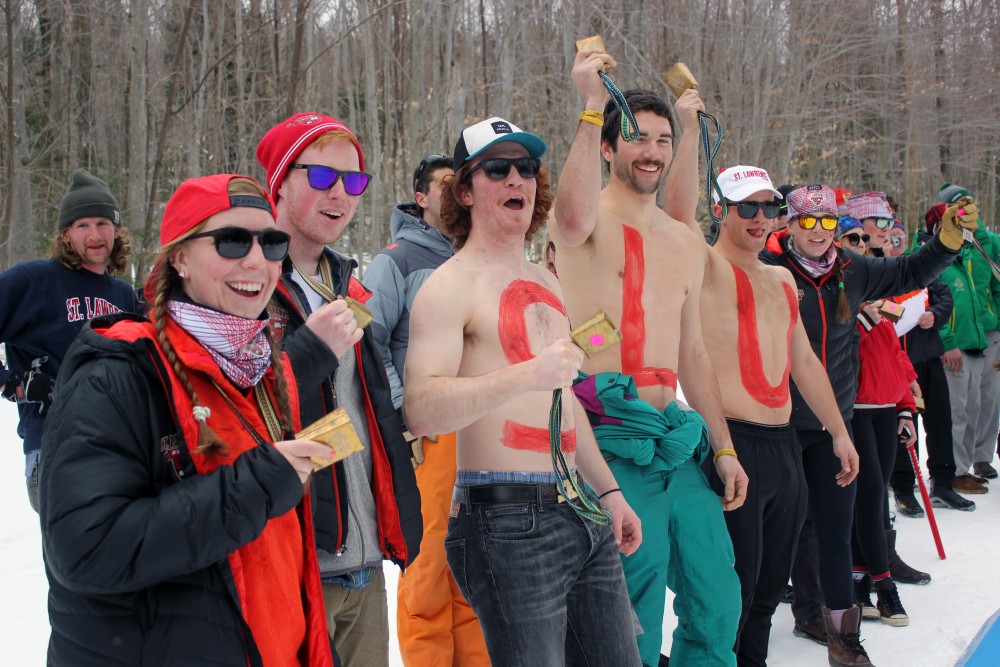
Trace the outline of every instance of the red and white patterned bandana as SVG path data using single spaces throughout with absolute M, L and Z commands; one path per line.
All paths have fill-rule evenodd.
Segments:
M 209 353 L 232 382 L 244 389 L 254 386 L 261 380 L 271 364 L 270 347 L 263 331 L 270 319 L 247 319 L 207 308 L 186 301 L 168 300 L 166 306 L 169 314 L 181 328 L 194 337 Z

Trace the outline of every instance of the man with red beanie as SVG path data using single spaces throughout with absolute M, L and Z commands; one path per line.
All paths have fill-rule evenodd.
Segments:
M 276 204 L 277 226 L 291 235 L 288 254 L 270 310 L 283 327 L 284 348 L 291 354 L 314 351 L 319 364 L 331 357 L 316 332 L 324 332 L 334 354 L 323 383 L 312 388 L 300 387 L 301 421 L 307 425 L 338 407 L 344 407 L 363 445 L 363 451 L 315 475 L 313 483 L 316 540 L 329 632 L 344 666 L 388 666 L 388 615 L 382 560 L 388 558 L 404 569 L 417 555 L 422 533 L 419 493 L 384 367 L 370 335 L 366 337 L 345 297 L 364 303 L 372 294 L 351 275 L 356 262 L 331 250 L 351 221 L 371 176 L 364 172 L 364 156 L 358 139 L 344 123 L 320 113 L 298 113 L 272 127 L 259 142 L 255 155 L 267 173 L 267 185 Z

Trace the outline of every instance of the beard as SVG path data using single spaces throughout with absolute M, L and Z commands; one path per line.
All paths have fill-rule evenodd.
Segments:
M 641 195 L 652 195 L 657 193 L 661 187 L 667 175 L 665 164 L 660 161 L 648 161 L 636 162 L 628 164 L 621 160 L 616 158 L 613 162 L 612 168 L 615 176 L 634 192 Z M 660 175 L 655 184 L 647 185 L 639 181 L 633 170 L 633 167 L 646 165 L 654 166 L 661 169 Z

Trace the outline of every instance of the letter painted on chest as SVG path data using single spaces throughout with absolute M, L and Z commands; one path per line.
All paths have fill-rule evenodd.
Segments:
M 526 311 L 531 305 L 542 304 L 550 307 L 565 317 L 565 308 L 556 295 L 538 283 L 524 280 L 513 280 L 501 294 L 498 317 L 498 335 L 506 359 L 511 365 L 534 359 L 527 328 Z M 501 444 L 513 449 L 544 453 L 550 450 L 549 431 L 544 428 L 532 427 L 508 420 L 504 424 Z M 562 450 L 568 454 L 576 451 L 576 435 L 574 429 L 561 434 Z
M 637 387 L 660 385 L 676 390 L 677 384 L 677 372 L 667 368 L 651 368 L 645 366 L 645 345 L 646 341 L 645 312 L 642 304 L 645 274 L 644 250 L 643 239 L 640 232 L 623 224 L 625 259 L 622 301 L 622 320 L 620 328 L 622 336 L 621 352 L 622 372 L 633 377 Z
M 743 387 L 751 398 L 766 407 L 777 408 L 784 406 L 789 398 L 789 380 L 791 365 L 791 337 L 797 317 L 797 298 L 793 289 L 786 283 L 782 281 L 782 286 L 789 308 L 790 319 L 786 335 L 786 350 L 787 362 L 780 381 L 777 385 L 770 385 L 764 372 L 757 326 L 756 308 L 752 284 L 745 272 L 736 266 L 732 265 L 736 286 L 738 327 L 737 350 Z

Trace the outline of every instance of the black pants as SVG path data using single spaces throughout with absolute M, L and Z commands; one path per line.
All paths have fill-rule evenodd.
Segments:
M 800 450 L 792 426 L 766 426 L 738 420 L 727 420 L 730 433 L 741 464 L 751 480 L 746 501 L 739 509 L 723 513 L 735 552 L 735 568 L 741 584 L 742 609 L 735 648 L 738 666 L 766 666 L 771 620 L 788 580 L 798 533 L 805 518 L 807 493 Z M 713 490 L 722 496 L 724 487 L 709 458 L 703 465 Z
M 886 516 L 886 484 L 896 459 L 898 419 L 895 407 L 875 409 L 855 409 L 852 424 L 855 446 L 859 456 L 860 471 L 857 480 L 858 489 L 855 502 L 852 547 L 853 564 L 855 568 L 868 571 L 873 575 L 882 575 L 888 573 L 889 567 L 885 534 Z
M 914 365 L 925 403 L 925 411 L 921 416 L 926 434 L 927 451 L 928 455 L 927 464 L 930 477 L 938 488 L 950 488 L 955 476 L 956 468 L 954 459 L 950 397 L 942 360 L 938 358 L 934 358 Z M 915 482 L 915 476 L 906 447 L 898 443 L 896 459 L 890 482 L 893 489 L 901 491 L 911 491 Z M 919 427 L 914 419 L 919 433 Z
M 832 438 L 827 431 L 797 430 L 796 434 L 802 448 L 803 466 L 808 486 L 808 514 L 812 530 L 803 529 L 792 570 L 792 579 L 796 589 L 796 603 L 793 608 L 796 619 L 804 622 L 821 613 L 820 602 L 835 610 L 849 608 L 853 605 L 851 537 L 853 513 L 857 484 L 853 483 L 845 488 L 838 486 L 836 476 L 841 470 L 840 460 L 833 453 Z M 822 598 L 809 590 L 811 581 L 815 581 L 817 569 Z M 816 541 L 815 546 L 809 543 L 813 535 Z M 805 587 L 800 599 L 800 585 Z

